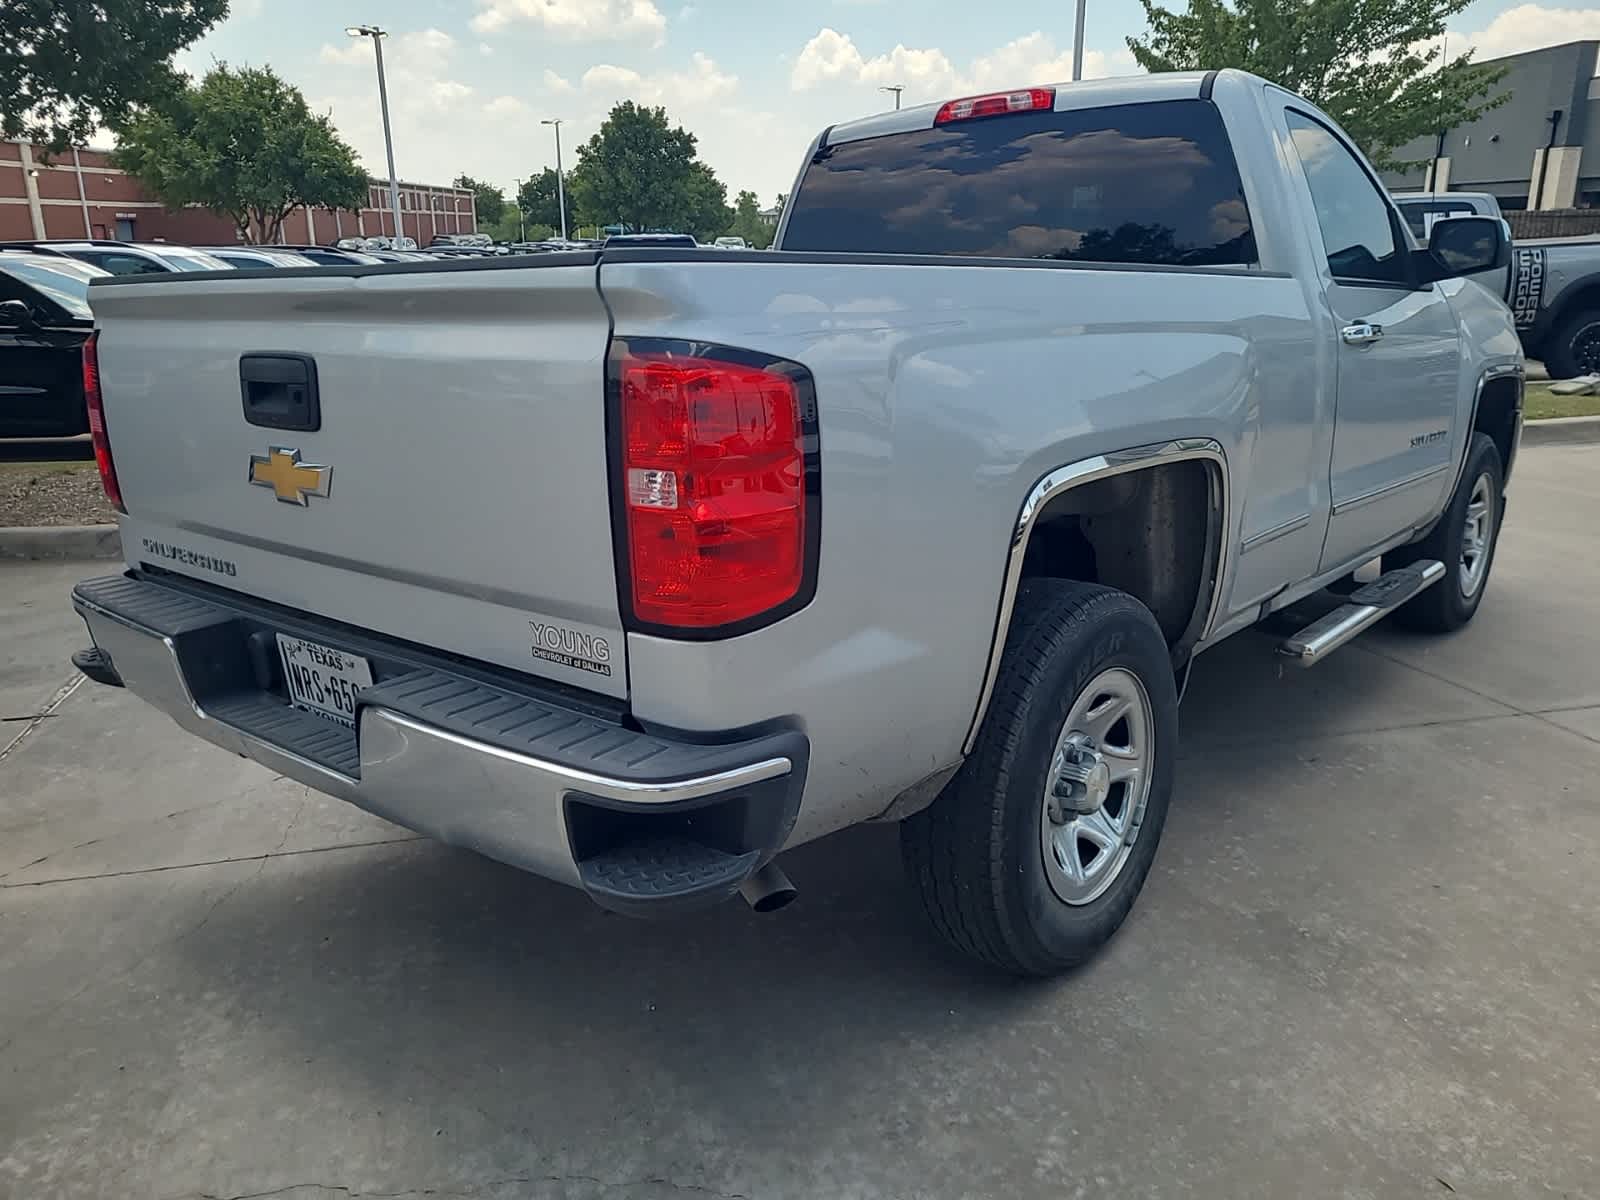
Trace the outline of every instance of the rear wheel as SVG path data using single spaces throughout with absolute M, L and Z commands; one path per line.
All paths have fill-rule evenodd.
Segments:
M 1488 434 L 1474 432 L 1466 464 L 1449 507 L 1429 535 L 1421 541 L 1385 555 L 1384 569 L 1432 558 L 1446 565 L 1445 577 L 1396 610 L 1395 620 L 1404 627 L 1424 632 L 1450 632 L 1470 622 L 1482 600 L 1494 556 L 1502 511 L 1503 470 L 1497 447 Z
M 1587 309 L 1573 314 L 1563 319 L 1554 330 L 1543 347 L 1545 362 L 1551 376 L 1560 379 L 1600 372 L 1600 309 Z
M 1110 938 L 1126 917 L 1148 874 L 1167 815 L 1176 749 L 1177 701 L 1168 648 L 1150 611 L 1130 596 L 1107 588 L 1069 581 L 1039 580 L 1024 584 L 992 700 L 974 752 L 934 804 L 901 825 L 906 865 L 936 930 L 957 949 L 1003 971 L 1046 976 L 1083 962 Z

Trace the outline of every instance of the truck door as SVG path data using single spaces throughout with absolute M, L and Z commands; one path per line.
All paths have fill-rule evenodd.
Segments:
M 1451 482 L 1451 446 L 1460 364 L 1457 324 L 1443 292 L 1433 284 L 1419 288 L 1412 285 L 1408 243 L 1391 202 L 1363 161 L 1329 124 L 1292 104 L 1283 109 L 1286 130 L 1303 172 L 1303 200 L 1321 240 L 1325 259 L 1324 289 L 1336 344 L 1337 405 L 1330 473 L 1331 516 L 1320 569 L 1330 570 L 1430 517 Z

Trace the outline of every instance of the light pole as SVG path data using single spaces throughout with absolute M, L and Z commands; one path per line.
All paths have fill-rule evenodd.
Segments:
M 878 91 L 892 93 L 894 97 L 894 107 L 897 112 L 901 107 L 901 94 L 904 89 L 904 85 L 894 84 L 879 87 Z
M 515 199 L 519 212 L 519 242 L 526 242 L 525 217 L 525 209 L 522 203 L 521 196 L 522 178 L 513 178 L 516 185 Z
M 560 133 L 561 119 L 542 119 L 541 124 L 553 127 L 555 136 L 556 162 L 558 197 L 558 207 L 560 214 L 561 237 L 564 242 L 568 239 L 567 218 L 564 201 L 564 187 L 561 154 Z
M 374 45 L 381 110 L 389 175 L 389 186 L 391 206 L 395 224 L 395 233 L 397 240 L 404 237 L 398 186 L 394 157 L 381 44 L 387 32 L 375 25 L 348 26 L 345 32 L 352 37 L 371 37 Z
M 1073 55 L 1072 76 L 1072 82 L 1081 81 L 1084 52 L 1084 44 L 1086 0 L 1077 0 Z

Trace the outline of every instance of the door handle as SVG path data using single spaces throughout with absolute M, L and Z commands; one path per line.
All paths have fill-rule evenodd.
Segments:
M 1365 346 L 1373 344 L 1383 337 L 1383 327 L 1379 324 L 1368 322 L 1359 322 L 1344 327 L 1341 331 L 1342 340 L 1347 344 L 1355 346 Z
M 291 354 L 244 354 L 238 362 L 244 415 L 247 422 L 261 427 L 294 431 L 315 431 L 320 429 L 320 408 L 316 364 L 310 356 Z

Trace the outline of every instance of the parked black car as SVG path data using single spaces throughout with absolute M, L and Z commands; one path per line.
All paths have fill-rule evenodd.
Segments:
M 93 332 L 93 317 L 86 299 L 90 280 L 109 272 L 70 257 L 0 250 L 0 437 L 66 437 L 89 431 L 83 386 L 84 346 Z

